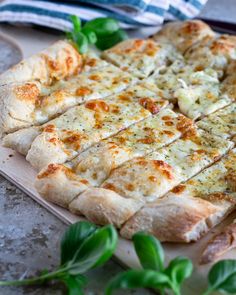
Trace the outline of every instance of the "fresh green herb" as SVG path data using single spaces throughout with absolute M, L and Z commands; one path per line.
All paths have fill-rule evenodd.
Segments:
M 217 291 L 224 293 L 232 294 L 236 294 L 236 260 L 222 260 L 213 265 L 208 275 L 208 288 L 204 294 L 205 295 L 211 294 L 212 292 Z
M 64 282 L 68 289 L 69 295 L 74 295 L 83 294 L 82 288 L 86 283 L 86 279 L 82 274 L 91 269 L 103 265 L 112 255 L 116 247 L 117 241 L 117 233 L 114 227 L 110 225 L 100 228 L 96 228 L 92 223 L 86 222 L 78 222 L 68 228 L 63 237 L 61 243 L 61 264 L 55 271 L 51 272 L 44 270 L 39 277 L 31 278 L 23 280 L 9 281 L 0 281 L 0 286 L 7 286 L 12 285 L 16 286 L 38 284 L 42 284 L 51 280 L 58 280 Z
M 143 232 L 139 232 L 133 236 L 133 240 L 136 252 L 140 262 L 144 269 L 142 270 L 137 270 L 127 271 L 113 278 L 108 284 L 106 290 L 106 295 L 111 295 L 115 289 L 144 288 L 151 288 L 159 291 L 163 295 L 166 289 L 170 289 L 176 295 L 180 295 L 180 289 L 182 284 L 191 274 L 193 269 L 192 262 L 188 258 L 178 257 L 172 260 L 166 268 L 164 266 L 164 251 L 159 241 L 154 237 Z
M 75 43 L 79 52 L 82 54 L 87 52 L 89 44 L 95 44 L 99 49 L 103 50 L 107 49 L 124 40 L 128 38 L 127 34 L 123 30 L 119 28 L 119 24 L 115 19 L 109 18 L 97 18 L 89 21 L 82 27 L 80 19 L 77 16 L 73 15 L 69 17 L 73 25 L 73 30 L 66 33 L 67 38 Z
M 97 18 L 87 22 L 84 27 L 85 28 L 89 28 L 95 32 L 98 36 L 102 36 L 112 34 L 118 30 L 119 29 L 119 25 L 117 20 L 110 18 Z
M 105 36 L 99 38 L 96 43 L 96 47 L 101 50 L 104 50 L 108 49 L 112 47 L 118 43 L 122 41 L 127 39 L 128 37 L 127 33 L 124 30 L 120 29 L 119 30 L 109 35 L 105 35 Z

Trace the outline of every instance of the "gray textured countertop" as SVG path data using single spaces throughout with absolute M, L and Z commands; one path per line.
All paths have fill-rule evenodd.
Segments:
M 0 176 L 0 278 L 4 280 L 14 279 L 18 278 L 22 275 L 30 276 L 36 274 L 38 270 L 45 268 L 51 269 L 59 263 L 59 241 L 66 227 L 61 221 L 39 205 L 9 182 Z M 103 267 L 88 273 L 89 283 L 84 294 L 103 294 L 102 289 L 107 281 L 122 269 L 116 262 L 111 261 Z M 234 22 L 236 23 L 236 0 L 210 0 L 200 15 L 205 17 Z M 35 287 L 13 288 L 0 288 L 0 295 L 22 295 L 65 294 L 61 286 L 47 287 L 39 288 Z M 7 27 L 0 26 L 1 30 L 7 33 L 21 43 L 27 42 L 27 30 L 22 31 L 12 30 Z M 39 49 L 40 43 L 34 42 L 24 56 L 30 55 L 35 46 Z M 152 294 L 147 290 L 132 291 L 125 294 Z M 50 40 L 59 37 L 49 36 L 42 34 L 42 38 Z M 120 292 L 119 294 L 124 294 L 124 292 Z

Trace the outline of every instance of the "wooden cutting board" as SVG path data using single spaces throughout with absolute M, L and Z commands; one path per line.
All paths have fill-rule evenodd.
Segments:
M 10 149 L 5 148 L 0 145 L 0 173 L 32 198 L 50 211 L 60 219 L 68 224 L 70 224 L 83 219 L 83 218 L 72 214 L 68 211 L 46 201 L 38 195 L 34 187 L 34 184 L 36 173 L 23 156 Z M 179 255 L 191 258 L 195 266 L 193 275 L 186 283 L 183 288 L 182 295 L 200 295 L 206 286 L 207 281 L 206 279 L 208 271 L 211 265 L 201 266 L 197 263 L 200 256 L 200 253 L 206 243 L 211 237 L 214 234 L 220 230 L 225 225 L 231 222 L 236 216 L 230 215 L 225 222 L 216 228 L 215 228 L 206 236 L 196 243 L 187 244 L 163 243 L 167 262 L 171 259 Z M 117 250 L 116 251 L 115 256 L 122 265 L 135 268 L 139 267 L 138 261 L 133 249 L 131 242 L 120 238 Z M 222 259 L 227 258 L 231 258 L 236 259 L 236 248 L 226 254 Z

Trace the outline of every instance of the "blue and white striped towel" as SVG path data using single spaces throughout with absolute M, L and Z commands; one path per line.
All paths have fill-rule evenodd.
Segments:
M 0 2 L 0 22 L 21 22 L 35 24 L 62 30 L 67 30 L 71 28 L 71 23 L 68 17 L 72 14 L 78 15 L 83 21 L 86 21 L 98 17 L 103 17 L 108 16 L 113 17 L 119 20 L 122 27 L 127 28 L 131 27 L 152 26 L 160 25 L 165 19 L 178 19 L 183 20 L 194 17 L 196 16 L 207 1 L 208 0 L 63 0 L 8 0 L 4 0 Z

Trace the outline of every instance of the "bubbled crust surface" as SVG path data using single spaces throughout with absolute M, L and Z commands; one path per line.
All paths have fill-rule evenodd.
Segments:
M 207 24 L 199 20 L 190 20 L 185 22 L 172 22 L 166 25 L 156 34 L 153 37 L 155 41 L 166 42 L 172 42 L 180 52 L 184 53 L 187 49 L 197 42 L 204 38 L 204 37 L 209 36 L 213 37 L 215 34 Z
M 136 212 L 140 209 L 143 204 L 143 202 L 139 200 L 130 199 L 126 199 L 113 191 L 101 188 L 91 188 L 86 191 L 79 196 L 70 203 L 69 207 L 71 212 L 75 213 L 79 212 L 83 214 L 86 218 L 95 223 L 101 225 L 112 224 L 119 228 L 120 226 Z
M 87 182 L 78 176 L 75 175 L 70 168 L 64 165 L 56 164 L 50 164 L 40 172 L 37 177 L 35 182 L 35 186 L 37 190 L 45 199 L 63 207 L 68 207 L 69 203 L 79 194 L 88 188 Z
M 9 84 L 9 83 L 31 81 L 35 80 L 43 83 L 48 84 L 52 83 L 54 79 L 58 80 L 60 79 L 64 79 L 75 73 L 79 72 L 82 65 L 82 56 L 78 52 L 76 48 L 75 49 L 69 41 L 60 40 L 51 46 L 40 53 L 20 62 L 20 63 L 14 66 L 0 76 L 0 85 Z

